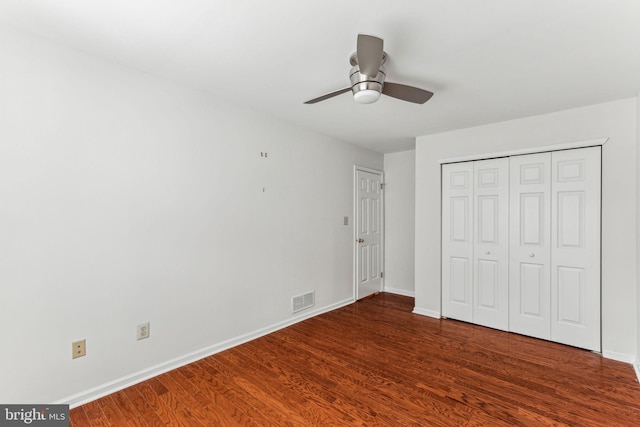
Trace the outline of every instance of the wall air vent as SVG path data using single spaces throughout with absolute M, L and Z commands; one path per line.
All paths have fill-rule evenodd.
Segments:
M 315 304 L 315 291 L 312 291 L 305 294 L 293 297 L 292 300 L 292 313 L 298 312 L 312 306 Z

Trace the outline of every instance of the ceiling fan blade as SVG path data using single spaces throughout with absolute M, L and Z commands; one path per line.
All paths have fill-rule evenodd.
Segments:
M 342 89 L 341 89 L 337 91 L 309 100 L 303 103 L 306 104 L 312 104 L 328 99 L 346 92 L 351 91 L 350 87 Z
M 359 34 L 357 40 L 357 59 L 360 73 L 373 77 L 377 75 L 382 63 L 383 53 L 383 40 L 377 37 L 361 34 Z
M 433 96 L 432 92 L 418 88 L 406 85 L 388 82 L 384 82 L 382 93 L 389 96 L 402 100 L 418 104 L 423 104 Z

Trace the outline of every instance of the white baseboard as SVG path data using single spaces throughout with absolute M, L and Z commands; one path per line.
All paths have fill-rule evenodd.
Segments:
M 422 308 L 414 307 L 413 312 L 415 314 L 421 315 L 438 319 L 442 318 L 440 312 Z
M 415 298 L 415 292 L 407 290 L 400 289 L 387 287 L 385 285 L 384 290 L 384 292 L 386 292 L 404 296 L 411 297 Z
M 603 351 L 602 354 L 603 357 L 610 359 L 635 365 L 636 360 L 635 356 L 628 354 L 619 353 L 610 351 Z
M 638 381 L 640 384 L 640 361 L 635 362 L 633 365 L 636 375 Z
M 141 382 L 188 364 L 263 336 L 310 318 L 345 306 L 353 303 L 355 299 L 351 298 L 300 315 L 295 317 L 272 325 L 204 348 L 199 350 L 162 363 L 135 373 L 67 397 L 52 403 L 57 404 L 69 404 L 73 408 L 95 400 Z

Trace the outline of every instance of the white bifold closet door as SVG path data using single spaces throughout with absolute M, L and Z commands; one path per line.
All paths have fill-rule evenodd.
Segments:
M 497 329 L 508 330 L 508 310 L 509 306 L 508 293 L 509 235 L 509 158 L 474 161 L 474 257 L 472 290 L 473 288 L 473 323 Z
M 596 351 L 601 351 L 601 170 L 601 146 L 581 149 L 552 152 L 551 223 L 553 227 L 551 237 L 552 250 L 551 265 L 551 340 Z
M 508 330 L 508 252 L 509 248 L 508 231 L 508 197 L 509 163 L 507 158 L 443 165 L 443 220 L 443 316 L 470 322 L 498 329 Z
M 443 188 L 442 199 L 442 311 L 444 316 L 469 322 L 473 321 L 472 291 L 473 261 L 473 221 L 474 215 L 473 200 L 473 177 L 474 167 L 473 162 L 465 162 L 442 165 L 442 182 Z
M 510 306 L 509 329 L 514 332 L 597 351 L 600 351 L 600 220 L 601 198 L 601 147 L 592 147 L 546 153 L 511 157 L 510 202 Z
M 601 198 L 601 147 L 584 148 L 442 165 L 442 316 L 571 345 L 600 352 L 600 220 Z
M 551 152 L 510 157 L 510 280 L 509 298 L 510 302 L 509 327 L 510 331 L 549 340 L 550 336 L 551 297 L 550 278 L 551 248 Z

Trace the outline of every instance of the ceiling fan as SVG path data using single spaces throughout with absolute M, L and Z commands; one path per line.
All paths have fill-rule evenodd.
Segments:
M 383 65 L 386 61 L 387 55 L 383 50 L 383 40 L 374 36 L 359 34 L 357 40 L 357 50 L 350 56 L 350 62 L 353 67 L 350 72 L 351 86 L 307 101 L 303 104 L 313 104 L 347 92 L 352 91 L 355 102 L 363 104 L 368 104 L 376 102 L 382 93 L 401 100 L 419 104 L 423 104 L 433 96 L 432 92 L 411 86 L 384 81 L 386 75 Z

